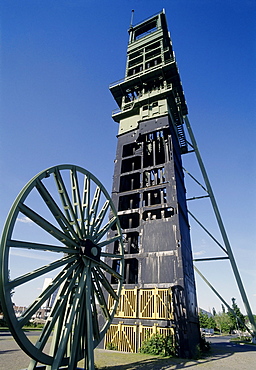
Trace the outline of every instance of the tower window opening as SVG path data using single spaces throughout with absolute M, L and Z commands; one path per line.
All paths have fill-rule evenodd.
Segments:
M 135 67 L 132 67 L 132 68 L 128 70 L 128 76 L 130 76 L 138 73 L 142 71 L 143 71 L 143 64 L 141 64 Z
M 157 18 L 156 18 L 146 23 L 142 26 L 137 28 L 134 33 L 134 39 L 135 41 L 142 38 L 143 37 L 151 33 L 156 31 L 157 29 Z
M 148 52 L 160 47 L 161 45 L 160 41 L 153 43 L 146 47 L 145 48 L 145 52 Z
M 174 58 L 170 51 L 168 49 L 168 51 L 164 53 L 164 57 L 165 63 L 169 62 L 174 61 Z
M 120 260 L 114 260 L 112 264 L 112 269 L 119 274 L 120 274 Z M 112 275 L 111 278 L 111 284 L 115 284 L 119 282 L 118 281 L 116 277 Z
M 148 60 L 157 56 L 161 54 L 161 49 L 159 48 L 154 50 L 153 50 L 147 53 L 146 52 L 145 60 Z
M 140 195 L 139 193 L 135 193 L 135 194 L 126 195 L 124 196 L 120 196 L 119 199 L 118 211 L 122 211 L 130 209 L 134 209 L 139 208 L 140 202 Z
M 164 208 L 147 211 L 143 212 L 143 217 L 142 217 L 144 221 L 147 221 L 160 219 L 164 219 L 172 217 L 174 214 L 174 208 L 172 207 L 168 207 L 170 208 Z
M 139 156 L 135 156 L 135 157 L 123 160 L 122 159 L 121 173 L 129 172 L 133 171 L 138 170 L 141 168 L 141 157 Z
M 165 182 L 165 171 L 164 167 L 160 167 L 160 168 L 150 170 L 143 173 L 143 187 L 146 187 L 153 186 L 161 184 Z
M 123 146 L 123 154 L 122 152 L 123 157 L 131 156 L 134 155 L 136 150 L 140 148 L 140 145 L 136 143 L 130 143 L 132 144 L 127 144 Z
M 140 173 L 134 173 L 134 174 L 122 176 L 120 178 L 120 187 L 119 191 L 122 192 L 133 190 L 140 188 Z
M 173 207 L 170 207 L 164 210 L 164 217 L 166 218 L 171 217 L 173 216 L 175 212 Z
M 137 64 L 142 63 L 143 61 L 143 56 L 140 56 L 136 58 L 130 60 L 128 65 L 129 67 L 130 68 Z
M 137 49 L 137 51 L 133 52 L 128 55 L 129 60 L 131 60 L 138 57 L 139 56 L 143 53 L 142 49 Z
M 137 232 L 133 232 L 129 233 L 123 234 L 124 238 L 123 242 L 124 244 L 124 249 L 126 254 L 132 254 L 139 253 L 139 233 Z
M 167 135 L 165 131 L 161 130 L 162 131 L 158 131 L 145 135 L 144 141 L 143 160 L 143 167 L 153 166 L 154 165 L 158 165 L 167 162 L 168 144 Z
M 160 90 L 160 89 L 164 88 L 164 80 L 162 79 L 157 79 L 155 80 L 154 80 L 150 82 L 148 82 L 144 89 L 145 93 L 149 93 L 156 90 Z M 148 64 L 147 62 L 146 64 Z
M 159 204 L 163 204 L 167 202 L 166 197 L 166 188 L 163 188 L 159 189 L 155 189 L 151 191 L 145 191 L 143 194 L 143 206 L 150 206 Z
M 165 162 L 165 157 L 166 149 L 165 141 L 163 135 L 158 135 L 156 139 L 155 152 L 155 161 L 156 165 L 161 164 Z
M 131 213 L 119 216 L 120 224 L 122 229 L 126 229 L 137 228 L 139 225 L 139 213 L 135 212 L 136 213 Z
M 131 258 L 133 259 L 126 259 L 125 262 L 124 282 L 124 284 L 137 284 L 138 282 L 138 260 L 135 258 Z
M 153 166 L 154 162 L 153 149 L 153 134 L 147 134 L 145 140 L 143 149 L 143 165 L 144 167 Z
M 146 69 L 149 69 L 150 68 L 158 65 L 161 64 L 162 60 L 162 58 L 160 57 L 158 57 L 154 59 L 147 62 L 146 63 Z
M 114 246 L 114 254 L 119 254 L 120 252 L 120 243 L 117 239 L 117 241 L 115 241 Z
M 125 99 L 125 103 L 128 103 L 133 101 L 138 98 L 138 93 L 140 93 L 135 90 L 132 90 L 128 89 L 130 90 L 126 91 Z

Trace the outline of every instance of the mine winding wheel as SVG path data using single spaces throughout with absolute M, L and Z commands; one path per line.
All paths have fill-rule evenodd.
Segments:
M 1 240 L 1 276 L 0 293 L 4 314 L 12 334 L 19 345 L 32 359 L 28 369 L 35 369 L 38 363 L 46 364 L 48 369 L 58 369 L 63 366 L 69 369 L 76 369 L 78 361 L 85 358 L 85 369 L 94 369 L 93 350 L 103 338 L 114 316 L 118 303 L 122 287 L 124 263 L 122 235 L 118 218 L 111 199 L 103 185 L 88 171 L 80 167 L 72 165 L 58 165 L 43 171 L 33 178 L 22 190 L 15 201 L 8 215 Z M 27 335 L 23 328 L 40 312 L 44 312 L 47 317 L 39 337 L 35 344 Z M 17 318 L 14 308 L 15 297 L 18 292 L 32 298 L 26 310 Z M 115 291 L 109 282 L 112 275 L 117 283 Z M 48 277 L 48 283 L 40 294 L 36 293 Z M 119 271 L 112 268 L 112 260 L 117 260 Z M 109 295 L 111 299 L 111 308 L 108 304 Z M 109 253 L 115 245 L 115 253 Z M 104 249 L 108 245 L 108 254 Z

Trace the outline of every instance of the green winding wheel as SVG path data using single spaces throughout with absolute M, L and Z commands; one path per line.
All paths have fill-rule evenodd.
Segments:
M 32 359 L 28 369 L 35 369 L 38 362 L 47 365 L 47 369 L 55 370 L 63 366 L 75 370 L 79 361 L 85 358 L 85 368 L 90 370 L 94 369 L 93 349 L 99 344 L 110 325 L 118 305 L 123 279 L 124 262 L 122 236 L 119 220 L 111 199 L 103 185 L 88 171 L 80 167 L 72 165 L 58 165 L 43 171 L 33 178 L 21 191 L 10 210 L 3 232 L 1 243 L 1 269 L 0 296 L 5 317 L 13 336 L 19 345 Z M 46 307 L 47 319 L 36 343 L 30 340 L 23 328 L 43 307 Z M 13 303 L 18 292 L 32 298 L 28 307 L 18 318 L 14 313 Z M 105 253 L 105 246 L 110 250 L 112 244 L 119 253 Z M 117 289 L 113 289 L 109 283 L 112 275 L 117 283 Z M 46 278 L 50 278 L 50 284 L 38 293 Z M 112 269 L 112 260 L 118 260 L 119 271 Z M 112 297 L 113 307 L 108 306 L 108 296 Z M 108 233 L 111 229 L 116 232 Z M 48 303 L 52 299 L 53 303 Z

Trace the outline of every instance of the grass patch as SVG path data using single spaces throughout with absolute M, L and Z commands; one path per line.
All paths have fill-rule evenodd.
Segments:
M 170 358 L 164 358 L 161 356 L 155 356 L 147 354 L 139 353 L 129 353 L 114 351 L 96 349 L 94 352 L 95 360 L 95 365 L 98 370 L 105 370 L 109 369 L 118 370 L 124 370 L 141 369 L 143 364 L 143 368 L 154 369 L 160 369 L 165 366 L 175 364 L 177 364 L 178 359 Z
M 242 343 L 247 344 L 256 345 L 256 344 L 252 343 L 252 338 L 248 336 L 238 336 L 240 337 L 231 338 L 230 341 L 233 342 Z
M 0 332 L 6 332 L 10 331 L 8 327 L 0 327 Z

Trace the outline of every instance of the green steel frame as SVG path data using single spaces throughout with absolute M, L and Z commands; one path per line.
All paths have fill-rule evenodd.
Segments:
M 190 145 L 195 153 L 205 184 L 204 186 L 185 170 L 184 172 L 190 175 L 203 189 L 207 195 L 210 199 L 212 206 L 218 225 L 223 241 L 225 248 L 217 241 L 214 237 L 200 222 L 193 214 L 189 211 L 190 216 L 199 224 L 216 243 L 222 250 L 226 253 L 227 257 L 212 258 L 204 259 L 198 259 L 194 261 L 225 259 L 229 259 L 243 302 L 250 322 L 252 327 L 252 339 L 255 344 L 256 340 L 256 326 L 252 312 L 250 306 L 238 269 L 227 234 L 222 220 L 216 200 L 201 156 L 198 148 L 197 143 L 190 124 L 189 119 L 185 115 L 184 120 L 191 141 Z M 195 269 L 203 279 L 211 288 L 220 299 L 220 295 L 217 292 L 208 282 L 206 278 L 202 275 L 196 267 Z M 221 297 L 221 299 L 229 309 L 232 313 L 232 311 L 226 302 Z M 205 196 L 201 197 L 196 197 L 187 200 L 195 199 L 204 198 Z
M 36 369 L 37 363 L 44 363 L 48 370 L 56 370 L 63 366 L 71 370 L 77 368 L 77 363 L 84 358 L 86 370 L 94 370 L 94 359 L 93 350 L 99 344 L 110 325 L 118 305 L 123 280 L 124 258 L 122 236 L 119 220 L 111 199 L 103 185 L 88 171 L 80 167 L 72 165 L 60 165 L 44 170 L 32 179 L 22 190 L 16 199 L 8 215 L 2 236 L 0 261 L 1 265 L 0 296 L 5 317 L 13 336 L 19 345 L 31 358 L 28 370 Z M 37 298 L 33 300 L 25 312 L 19 318 L 15 315 L 12 299 L 13 292 L 38 278 L 44 278 L 48 273 L 56 275 L 52 281 Z M 36 343 L 30 341 L 23 328 L 55 292 L 57 296 L 49 310 L 47 319 Z M 16 277 L 16 268 L 11 263 L 12 257 L 16 252 L 29 253 L 29 258 L 40 259 L 39 253 L 51 254 L 56 259 L 48 263 L 42 262 L 41 266 Z M 26 229 L 28 224 L 34 226 L 39 234 L 53 242 L 38 242 L 33 235 L 32 229 Z M 103 262 L 106 256 L 119 261 L 119 271 L 113 271 L 112 266 Z M 117 254 L 106 253 L 103 247 L 119 243 Z M 117 289 L 113 289 L 109 282 L 111 274 L 117 279 Z M 113 298 L 113 307 L 108 307 L 108 295 Z M 115 236 L 109 237 L 108 231 L 115 228 Z

